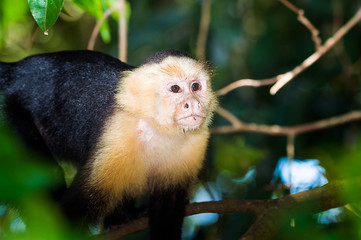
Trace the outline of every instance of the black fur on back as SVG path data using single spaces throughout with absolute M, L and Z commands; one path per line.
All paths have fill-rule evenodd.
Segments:
M 9 84 L 9 80 L 10 82 L 8 75 L 9 75 L 8 72 L 10 68 L 11 70 L 11 66 L 15 64 L 16 63 L 10 63 L 0 62 L 0 90 L 6 89 Z
M 9 119 L 13 123 L 24 139 L 30 146 L 43 152 L 49 150 L 51 154 L 59 159 L 70 160 L 79 165 L 83 165 L 90 156 L 106 120 L 112 113 L 115 103 L 114 97 L 121 77 L 120 72 L 134 68 L 117 59 L 102 53 L 84 50 L 41 54 L 28 57 L 16 63 L 4 70 L 5 63 L 1 63 L 0 88 L 5 98 L 5 111 Z
M 167 57 L 169 56 L 184 57 L 190 58 L 192 59 L 196 59 L 190 55 L 189 54 L 182 51 L 176 50 L 162 50 L 164 51 L 160 51 L 155 54 L 147 59 L 144 64 L 160 63 L 162 61 Z

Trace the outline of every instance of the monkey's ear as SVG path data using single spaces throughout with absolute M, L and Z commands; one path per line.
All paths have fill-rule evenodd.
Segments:
M 208 73 L 211 78 L 213 78 L 215 75 L 216 74 L 214 65 L 212 63 L 205 61 L 203 61 L 203 64 L 205 69 Z

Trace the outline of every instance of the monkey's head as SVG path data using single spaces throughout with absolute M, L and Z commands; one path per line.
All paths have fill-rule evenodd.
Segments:
M 212 71 L 206 63 L 197 60 L 184 53 L 172 50 L 168 50 L 157 53 L 147 60 L 144 64 L 130 72 L 126 72 L 122 82 L 118 101 L 124 110 L 129 112 L 146 120 L 153 121 L 163 127 L 173 129 L 176 127 L 185 130 L 194 130 L 209 124 L 213 112 L 217 104 L 216 98 L 211 86 L 211 79 Z

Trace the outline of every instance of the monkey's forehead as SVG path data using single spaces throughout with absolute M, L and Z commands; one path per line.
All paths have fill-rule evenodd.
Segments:
M 171 55 L 164 58 L 162 61 L 158 62 L 149 63 L 141 66 L 140 68 L 141 72 L 154 76 L 163 76 L 173 78 L 187 79 L 188 78 L 199 78 L 210 79 L 211 72 L 207 64 L 201 61 L 191 58 L 184 56 L 175 56 Z

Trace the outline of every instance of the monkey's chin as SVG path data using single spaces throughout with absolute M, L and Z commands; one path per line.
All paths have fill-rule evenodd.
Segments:
M 176 120 L 176 122 L 182 129 L 187 131 L 188 130 L 194 130 L 198 128 L 204 121 L 205 117 L 198 115 L 191 115 L 189 116 L 183 117 Z

